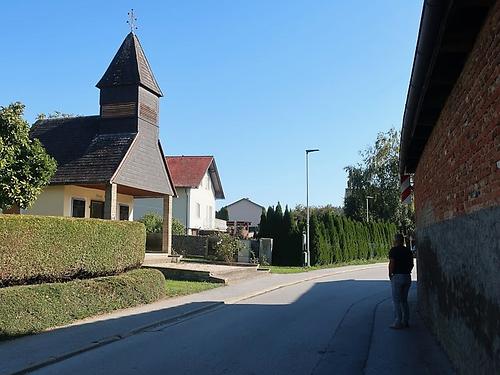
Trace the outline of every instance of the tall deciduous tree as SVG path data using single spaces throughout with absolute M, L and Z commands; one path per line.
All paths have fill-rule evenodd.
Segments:
M 42 190 L 49 182 L 56 170 L 56 161 L 48 155 L 38 140 L 29 138 L 29 124 L 23 119 L 24 105 L 18 102 L 5 107 L 0 107 L 0 208 L 3 210 L 15 205 L 25 209 L 32 204 Z
M 414 212 L 412 206 L 402 204 L 400 200 L 399 152 L 399 145 L 400 133 L 393 128 L 388 131 L 379 133 L 374 144 L 361 152 L 363 159 L 358 165 L 348 166 L 344 169 L 348 172 L 347 192 L 344 202 L 344 214 L 350 218 L 360 221 L 366 220 L 366 196 L 374 197 L 369 202 L 369 214 L 370 220 L 383 220 L 395 223 L 401 231 L 407 233 L 414 230 Z

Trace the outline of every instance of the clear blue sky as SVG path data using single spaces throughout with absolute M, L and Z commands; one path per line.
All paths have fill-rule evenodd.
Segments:
M 421 11 L 422 1 L 259 0 L 243 1 L 98 1 L 10 1 L 2 5 L 2 51 L 0 55 L 0 106 L 19 100 L 26 105 L 26 120 L 33 122 L 37 113 L 57 111 L 86 115 L 97 114 L 99 93 L 95 86 L 128 32 L 127 11 L 134 7 L 138 20 L 138 35 L 165 97 L 161 101 L 161 141 L 168 155 L 215 155 L 227 200 L 217 202 L 219 207 L 245 196 L 265 206 L 278 202 L 294 206 L 305 201 L 305 172 L 304 149 L 319 148 L 320 152 L 310 156 L 310 204 L 315 205 L 342 205 L 346 183 L 345 166 L 359 161 L 359 151 L 374 141 L 377 132 L 400 126 L 407 92 Z

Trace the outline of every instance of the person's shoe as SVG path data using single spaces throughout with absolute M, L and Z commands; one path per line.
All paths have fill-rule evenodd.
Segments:
M 410 327 L 408 322 L 404 323 L 402 325 L 403 328 L 409 328 Z
M 398 330 L 403 328 L 403 325 L 401 324 L 392 324 L 389 328 Z

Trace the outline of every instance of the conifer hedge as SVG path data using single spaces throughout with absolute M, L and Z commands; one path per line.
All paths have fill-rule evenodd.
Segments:
M 311 264 L 316 265 L 330 264 L 355 260 L 367 260 L 373 258 L 387 258 L 389 249 L 392 245 L 392 240 L 397 231 L 396 225 L 391 223 L 380 221 L 373 221 L 368 223 L 351 220 L 345 217 L 329 213 L 321 216 L 312 215 L 310 223 Z
M 14 285 L 46 282 L 65 281 L 72 279 L 114 275 L 140 266 L 144 260 L 145 246 L 145 229 L 143 224 L 137 222 L 41 216 L 15 215 L 0 215 L 0 287 Z
M 387 258 L 388 252 L 392 244 L 392 240 L 397 231 L 397 225 L 383 221 L 361 222 L 352 220 L 342 215 L 335 214 L 331 212 L 317 213 L 313 211 L 310 217 L 310 227 L 311 265 L 324 265 L 357 260 L 366 260 L 374 258 Z M 301 221 L 297 223 L 292 212 L 286 207 L 284 215 L 280 204 L 275 207 L 269 207 L 267 211 L 262 213 L 259 234 L 259 238 L 268 237 L 273 238 L 273 265 L 302 265 L 302 233 L 305 229 L 305 222 Z

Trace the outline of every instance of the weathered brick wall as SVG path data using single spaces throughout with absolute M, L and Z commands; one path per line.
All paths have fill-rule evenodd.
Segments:
M 415 202 L 418 215 L 419 225 L 423 226 L 488 207 L 500 205 L 500 163 L 500 125 L 499 111 L 500 107 L 500 5 L 498 1 L 482 30 L 460 77 L 450 95 L 423 153 L 415 175 Z
M 446 350 L 459 373 L 500 373 L 500 117 L 500 1 L 496 2 L 486 21 L 460 77 L 450 95 L 422 155 L 415 176 L 415 200 L 417 227 L 419 310 Z

